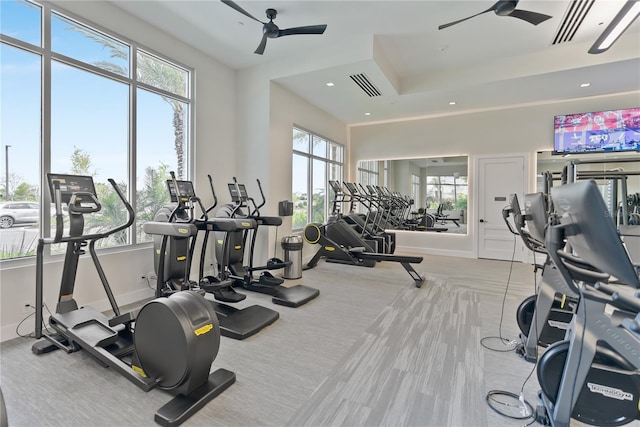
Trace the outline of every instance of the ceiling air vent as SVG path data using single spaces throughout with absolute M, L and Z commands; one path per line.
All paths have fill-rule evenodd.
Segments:
M 595 1 L 596 0 L 572 0 L 569 5 L 561 23 L 552 41 L 552 45 L 562 44 L 560 43 L 568 42 L 572 40 Z
M 378 89 L 368 78 L 365 74 L 361 73 L 360 74 L 356 74 L 348 76 L 370 97 L 381 96 L 381 92 Z

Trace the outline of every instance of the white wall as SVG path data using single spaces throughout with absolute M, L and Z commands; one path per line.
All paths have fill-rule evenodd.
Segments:
M 312 105 L 275 82 L 270 83 L 266 77 L 271 71 L 265 67 L 241 71 L 238 75 L 237 134 L 237 177 L 247 184 L 251 196 L 258 197 L 256 179 L 261 180 L 267 203 L 261 210 L 262 215 L 277 215 L 278 211 L 277 206 L 279 201 L 292 199 L 292 129 L 295 124 L 341 144 L 347 145 L 347 128 L 345 124 L 326 112 Z M 256 246 L 255 263 L 260 265 L 273 256 L 283 258 L 281 246 L 276 240 L 276 229 L 272 227 L 262 227 Z M 283 224 L 277 231 L 277 240 L 291 233 L 292 227 L 291 218 L 284 218 Z M 316 250 L 305 248 L 305 254 Z
M 195 137 L 197 141 L 193 164 L 196 189 L 206 204 L 212 200 L 205 175 L 211 172 L 216 183 L 224 183 L 235 174 L 236 163 L 235 92 L 235 72 L 229 68 L 159 30 L 126 13 L 110 3 L 98 1 L 84 2 L 56 2 L 68 11 L 167 56 L 196 70 L 195 80 L 196 98 Z M 120 306 L 153 294 L 141 277 L 152 271 L 152 252 L 148 246 L 107 251 L 100 258 Z M 25 317 L 22 309 L 26 301 L 34 305 L 35 273 L 34 260 L 3 261 L 0 266 L 0 341 L 15 337 L 15 328 L 18 322 Z M 93 304 L 100 309 L 109 308 L 105 296 L 89 259 L 86 255 L 82 260 L 78 272 L 76 292 L 78 302 L 82 304 Z M 50 309 L 55 309 L 62 261 L 60 256 L 48 258 L 45 273 L 45 301 Z M 33 321 L 29 320 L 19 331 L 26 334 L 32 330 Z
M 530 153 L 531 173 L 528 184 L 531 191 L 535 191 L 535 151 L 553 149 L 553 116 L 561 114 L 638 106 L 640 102 L 640 93 L 625 94 L 579 99 L 548 104 L 525 106 L 494 111 L 480 112 L 450 116 L 418 119 L 350 127 L 350 170 L 354 171 L 358 161 L 376 159 L 393 159 L 469 155 L 469 179 L 468 232 L 467 236 L 436 233 L 403 232 L 398 235 L 399 250 L 408 250 L 413 252 L 475 257 L 477 244 L 475 223 L 477 204 L 471 195 L 475 193 L 474 186 L 483 184 L 475 182 L 477 157 L 483 155 L 499 155 L 511 153 Z M 353 173 L 350 179 L 356 179 Z

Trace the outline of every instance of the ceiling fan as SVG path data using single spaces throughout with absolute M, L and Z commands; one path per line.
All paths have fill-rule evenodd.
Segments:
M 328 25 L 318 25 L 295 27 L 281 30 L 273 21 L 277 15 L 277 11 L 270 8 L 266 10 L 266 15 L 270 22 L 263 22 L 259 20 L 246 11 L 233 1 L 231 0 L 220 0 L 225 4 L 229 6 L 247 17 L 263 24 L 263 36 L 261 41 L 254 53 L 262 55 L 266 46 L 267 38 L 276 38 L 289 35 L 312 34 L 323 34 L 327 26 Z
M 509 16 L 521 19 L 534 25 L 537 25 L 551 18 L 551 16 L 535 12 L 518 9 L 515 8 L 520 0 L 499 0 L 491 7 L 481 12 L 460 20 L 441 25 L 437 28 L 440 30 L 462 22 L 482 14 L 493 11 L 497 16 Z

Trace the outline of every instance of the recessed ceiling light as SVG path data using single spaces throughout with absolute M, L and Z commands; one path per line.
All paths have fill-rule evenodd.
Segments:
M 450 102 L 449 101 L 449 105 L 454 105 L 457 103 L 454 101 Z
M 328 82 L 327 81 L 326 86 L 331 87 L 335 86 L 334 85 L 334 83 L 332 82 Z
M 369 112 L 365 112 L 365 114 L 364 112 L 365 116 L 369 116 L 372 114 Z
M 582 88 L 589 87 L 590 85 L 590 83 L 583 83 L 579 86 Z

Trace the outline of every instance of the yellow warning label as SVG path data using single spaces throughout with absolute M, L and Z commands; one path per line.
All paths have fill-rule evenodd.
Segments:
M 325 250 L 330 251 L 335 251 L 335 247 L 329 246 L 325 246 Z
M 223 245 L 223 240 L 217 240 L 217 244 L 222 245 Z
M 184 261 L 186 260 L 186 256 L 180 256 L 176 258 L 178 262 L 179 261 Z
M 147 377 L 147 376 L 143 369 L 135 365 L 131 365 L 131 368 L 137 373 L 141 376 L 145 378 Z
M 251 224 L 247 222 L 243 222 L 240 224 L 244 227 L 250 227 Z
M 213 325 L 212 324 L 208 324 L 199 328 L 194 331 L 195 335 L 198 336 L 208 333 L 209 331 L 213 329 Z
M 234 249 L 238 250 L 242 249 L 242 246 L 240 245 L 236 245 L 235 244 Z
M 566 295 L 563 294 L 561 302 L 561 308 L 563 308 L 564 309 L 566 301 Z

